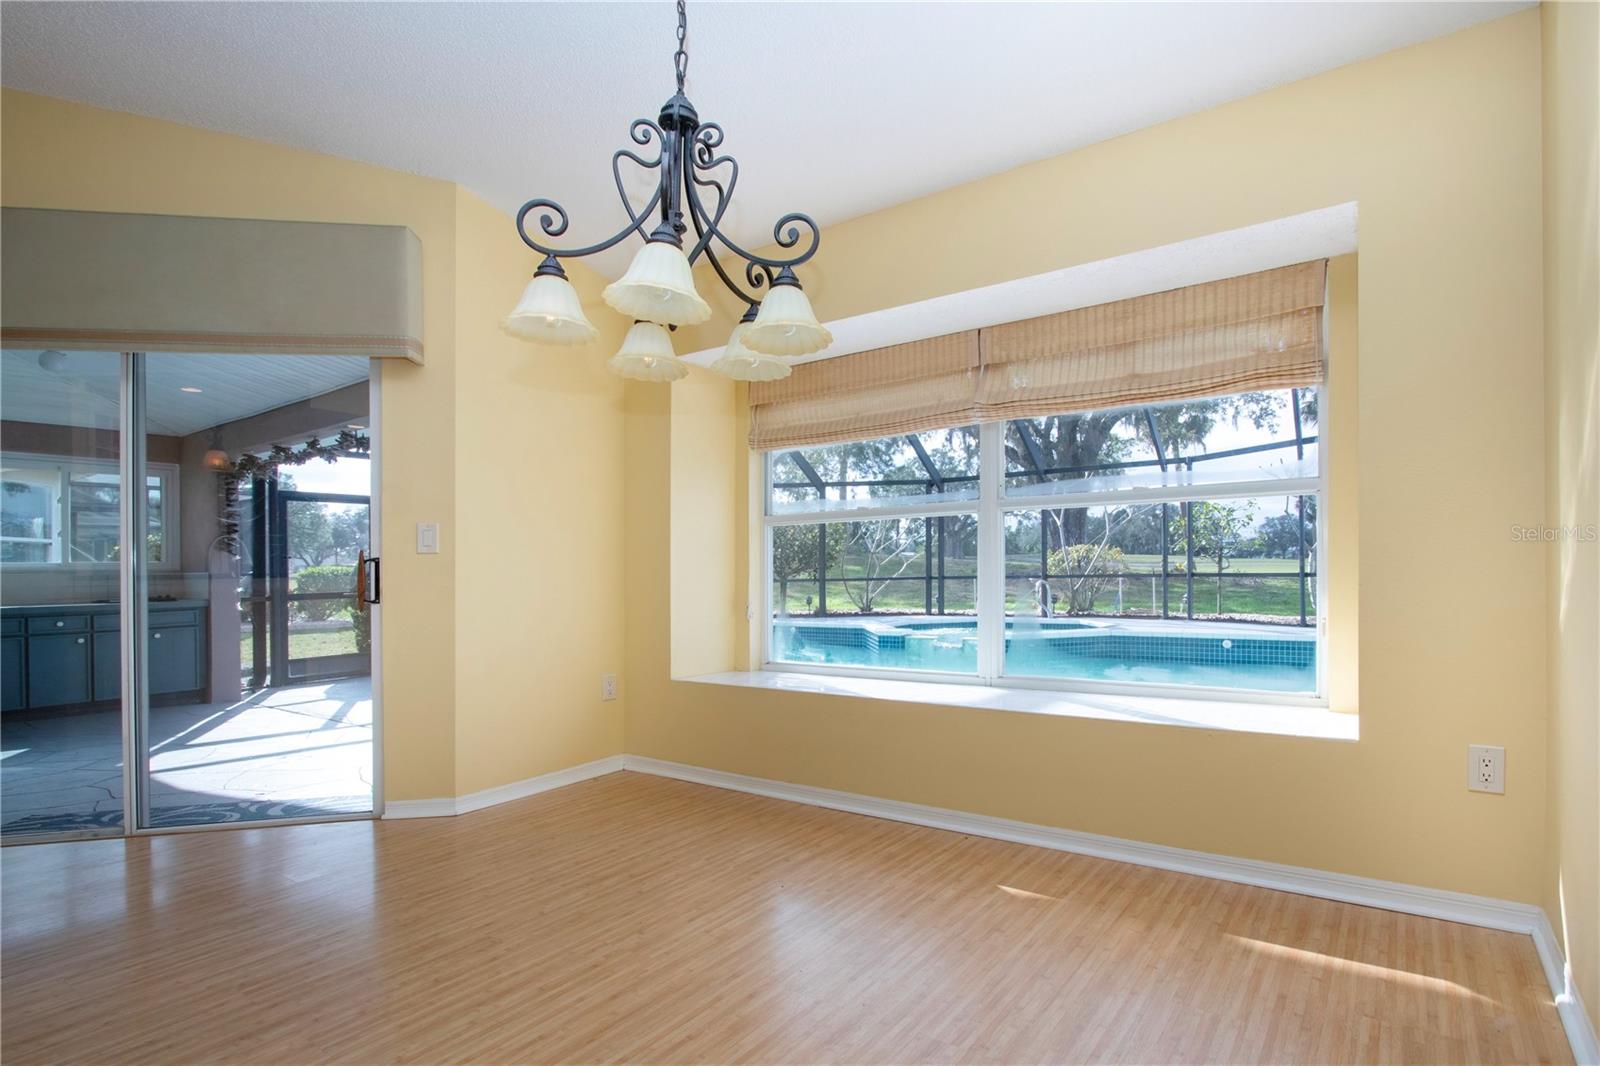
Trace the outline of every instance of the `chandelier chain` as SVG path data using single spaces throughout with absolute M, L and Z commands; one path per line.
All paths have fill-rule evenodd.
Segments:
M 674 56 L 677 90 L 680 95 L 684 92 L 685 81 L 688 58 L 686 48 L 686 0 L 677 0 L 677 10 L 678 22 L 676 34 L 678 46 Z

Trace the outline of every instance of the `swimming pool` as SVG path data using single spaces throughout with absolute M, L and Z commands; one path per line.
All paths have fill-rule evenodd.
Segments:
M 1007 619 L 1004 673 L 1014 676 L 1197 686 L 1313 694 L 1317 688 L 1316 643 L 1313 631 L 1257 625 L 1110 619 L 1022 619 Z M 913 617 L 844 619 L 774 619 L 770 659 L 775 662 L 847 665 L 974 674 L 977 669 L 977 622 L 974 618 Z

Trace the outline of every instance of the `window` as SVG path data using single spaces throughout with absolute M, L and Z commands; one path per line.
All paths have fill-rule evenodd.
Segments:
M 767 452 L 768 662 L 787 666 L 879 672 L 913 671 L 968 680 L 1016 679 L 1033 686 L 1188 693 L 1255 692 L 1321 703 L 1323 463 L 1318 437 L 1320 393 L 1312 388 L 1249 393 L 1147 406 L 1029 418 L 882 439 Z
M 119 560 L 121 484 L 116 462 L 9 455 L 0 460 L 0 561 L 9 564 L 115 565 Z M 176 522 L 176 467 L 151 463 L 146 481 L 149 563 L 166 569 L 177 567 Z
M 774 514 L 854 509 L 878 501 L 898 501 L 922 495 L 937 495 L 942 499 L 976 500 L 978 496 L 979 435 L 976 426 L 826 446 L 772 452 L 770 508 Z
M 6 464 L 0 486 L 0 563 L 46 563 L 58 561 L 59 477 L 56 471 L 13 466 Z

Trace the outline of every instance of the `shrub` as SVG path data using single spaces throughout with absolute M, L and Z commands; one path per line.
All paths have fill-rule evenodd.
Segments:
M 369 654 L 371 649 L 371 608 L 357 608 L 351 612 L 352 627 L 357 651 L 362 654 Z
M 328 565 L 304 568 L 296 576 L 295 591 L 303 593 L 312 592 L 342 592 L 353 598 L 355 590 L 355 567 L 347 565 Z M 300 601 L 296 605 L 296 609 L 304 618 L 314 621 L 325 621 L 350 610 L 352 600 L 329 599 Z
M 1114 546 L 1104 546 L 1094 543 L 1080 543 L 1068 547 L 1064 552 L 1057 550 L 1051 555 L 1051 569 L 1084 576 L 1066 579 L 1068 587 L 1068 614 L 1093 614 L 1096 600 L 1100 593 L 1112 585 L 1126 569 L 1123 550 Z

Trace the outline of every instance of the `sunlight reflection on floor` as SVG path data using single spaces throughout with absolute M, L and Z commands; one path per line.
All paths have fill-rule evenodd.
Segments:
M 355 678 L 267 689 L 231 704 L 185 704 L 151 709 L 150 804 L 153 824 L 190 824 L 367 811 L 372 803 L 372 710 L 370 678 Z M 4 724 L 5 769 L 0 774 L 6 832 L 52 832 L 101 829 L 115 831 L 122 822 L 123 767 L 120 713 L 116 709 L 6 717 Z
M 1228 939 L 1252 951 L 1286 961 L 1330 969 L 1342 973 L 1406 985 L 1431 992 L 1474 1000 L 1483 1003 L 1493 1003 L 1491 999 L 1464 985 L 1434 976 L 1300 948 L 1233 934 L 1225 934 Z

